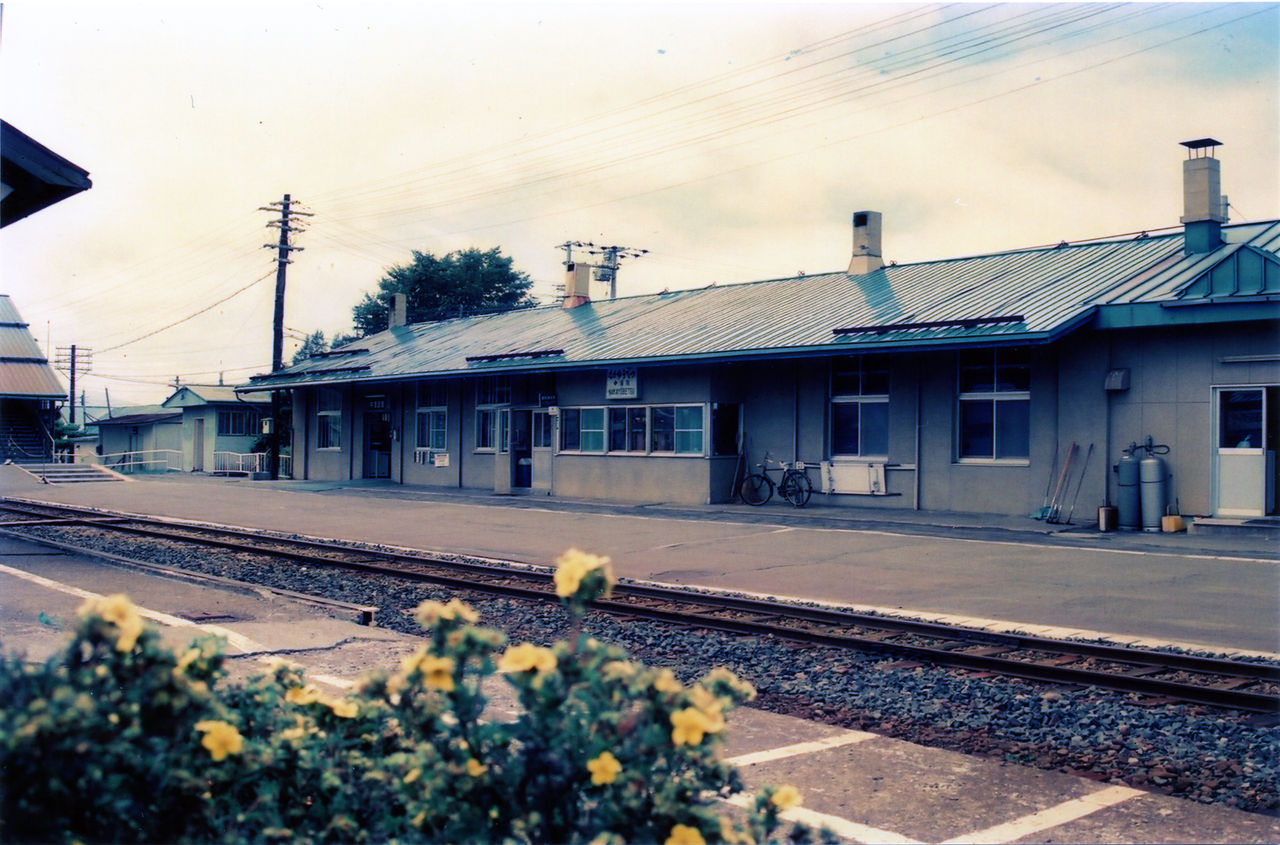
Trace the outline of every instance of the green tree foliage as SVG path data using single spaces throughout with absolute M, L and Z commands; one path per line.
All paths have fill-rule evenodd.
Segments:
M 481 313 L 531 307 L 537 303 L 527 294 L 532 283 L 527 274 L 514 269 L 511 258 L 503 255 L 497 247 L 484 251 L 474 248 L 454 252 L 438 257 L 430 253 L 413 252 L 413 260 L 408 264 L 392 268 L 379 282 L 377 294 L 367 294 L 353 309 L 353 321 L 357 334 L 362 337 L 386 329 L 388 325 L 387 309 L 391 293 L 404 293 L 407 297 L 407 320 L 411 323 L 449 319 Z
M 329 345 L 323 331 L 317 330 L 305 338 L 300 348 L 296 351 L 291 360 L 291 365 L 295 365 L 307 360 L 310 356 L 328 351 Z

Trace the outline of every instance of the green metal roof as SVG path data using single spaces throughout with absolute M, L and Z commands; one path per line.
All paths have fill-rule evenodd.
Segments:
M 611 365 L 852 353 L 861 351 L 965 345 L 1049 342 L 1093 319 L 1106 307 L 1164 306 L 1195 301 L 1216 302 L 1212 272 L 1243 252 L 1259 258 L 1264 281 L 1249 298 L 1273 296 L 1271 266 L 1280 250 L 1280 220 L 1223 227 L 1224 245 L 1208 253 L 1185 256 L 1182 232 L 890 266 L 865 274 L 829 273 L 593 302 L 568 310 L 552 306 L 393 328 L 273 374 L 256 376 L 239 390 L 247 392 L 315 384 Z M 1241 299 L 1240 291 L 1216 299 Z

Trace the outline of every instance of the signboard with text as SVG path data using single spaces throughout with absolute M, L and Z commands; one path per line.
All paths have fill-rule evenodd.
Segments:
M 639 397 L 638 386 L 638 376 L 636 368 L 630 367 L 617 367 L 606 370 L 606 392 L 605 396 L 606 400 L 625 399 L 635 399 Z

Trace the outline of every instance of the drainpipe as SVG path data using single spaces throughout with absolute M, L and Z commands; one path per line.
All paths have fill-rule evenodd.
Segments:
M 303 394 L 303 423 L 302 427 L 303 433 L 303 480 L 309 480 L 310 436 L 310 424 L 315 390 L 306 390 Z M 295 480 L 297 480 L 296 472 L 298 468 L 295 457 L 294 469 L 295 473 Z
M 793 364 L 793 446 L 792 463 L 798 461 L 799 447 L 799 431 L 798 427 L 799 415 L 799 374 L 797 365 Z
M 922 394 L 922 386 L 918 369 L 915 379 L 916 392 L 915 409 L 914 454 L 913 510 L 920 511 L 921 485 L 921 440 L 922 418 L 921 410 Z

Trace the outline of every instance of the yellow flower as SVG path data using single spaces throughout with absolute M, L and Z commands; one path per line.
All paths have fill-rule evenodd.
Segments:
M 428 600 L 421 603 L 416 610 L 415 617 L 425 627 L 432 627 L 439 621 L 451 621 L 458 620 L 468 623 L 476 623 L 479 618 L 478 612 L 456 598 L 452 598 L 447 604 L 438 601 Z
M 341 718 L 353 718 L 358 715 L 358 706 L 355 702 L 344 700 L 331 700 L 325 702 L 331 709 L 334 714 Z
M 474 758 L 468 758 L 466 765 L 466 772 L 472 777 L 478 777 L 487 771 L 487 766 L 480 763 Z
M 196 660 L 201 656 L 201 649 L 193 647 L 185 652 L 178 660 L 174 670 L 174 674 L 182 673 Z
M 313 685 L 308 684 L 304 687 L 292 687 L 285 692 L 285 700 L 290 703 L 300 705 L 305 705 L 313 703 L 320 700 L 320 694 L 317 688 Z
M 673 827 L 669 836 L 665 841 L 665 845 L 705 845 L 705 840 L 697 828 L 681 824 L 678 824 Z
M 587 763 L 587 767 L 592 775 L 591 782 L 595 785 L 602 785 L 614 782 L 623 767 L 612 753 L 606 750 Z
M 557 559 L 554 580 L 557 595 L 564 599 L 573 595 L 578 589 L 583 578 L 595 569 L 604 569 L 606 579 L 611 583 L 612 577 L 609 568 L 609 558 L 586 553 L 576 549 L 570 549 Z
M 116 646 L 117 650 L 124 652 L 132 650 L 143 629 L 142 620 L 135 607 L 124 594 L 115 594 L 96 599 L 87 599 L 79 609 L 79 615 L 84 616 L 95 615 L 116 627 L 118 631 Z
M 402 782 L 407 785 L 416 781 L 421 775 L 421 768 L 414 768 L 406 774 Z
M 714 720 L 696 708 L 690 707 L 672 713 L 669 718 L 673 726 L 672 737 L 673 744 L 677 746 L 684 744 L 697 745 L 701 743 L 705 733 L 715 733 L 723 729 L 724 725 L 722 720 L 717 716 Z
M 684 688 L 680 681 L 676 679 L 673 673 L 670 669 L 664 669 L 659 672 L 653 683 L 653 687 L 660 692 L 671 693 L 680 693 Z
M 608 680 L 626 680 L 636 676 L 636 665 L 628 661 L 619 660 L 615 660 L 604 664 L 601 668 L 603 677 Z
M 710 718 L 718 717 L 722 713 L 725 701 L 714 695 L 701 685 L 697 684 L 691 690 L 692 704 Z
M 453 675 L 455 664 L 453 658 L 425 656 L 419 662 L 418 667 L 423 675 L 423 682 L 428 687 L 448 692 L 455 690 L 455 683 Z
M 280 733 L 280 738 L 286 740 L 296 740 L 301 739 L 306 735 L 306 730 L 300 726 L 296 726 L 296 727 L 285 730 Z
M 722 816 L 718 819 L 719 821 L 721 839 L 729 845 L 755 845 L 755 842 L 748 831 L 736 829 L 732 823 L 726 818 Z
M 537 646 L 531 643 L 526 642 L 509 648 L 500 656 L 498 663 L 498 670 L 503 673 L 516 673 L 530 671 L 535 671 L 539 673 L 548 672 L 556 668 L 557 663 L 554 653 L 549 649 Z
M 801 793 L 789 783 L 778 788 L 773 794 L 770 799 L 771 803 L 781 810 L 786 810 L 800 805 L 802 801 Z
M 204 734 L 201 742 L 202 746 L 208 750 L 213 760 L 221 761 L 229 754 L 239 754 L 243 746 L 243 739 L 235 727 L 226 722 L 217 720 L 205 720 L 197 723 L 194 728 Z

